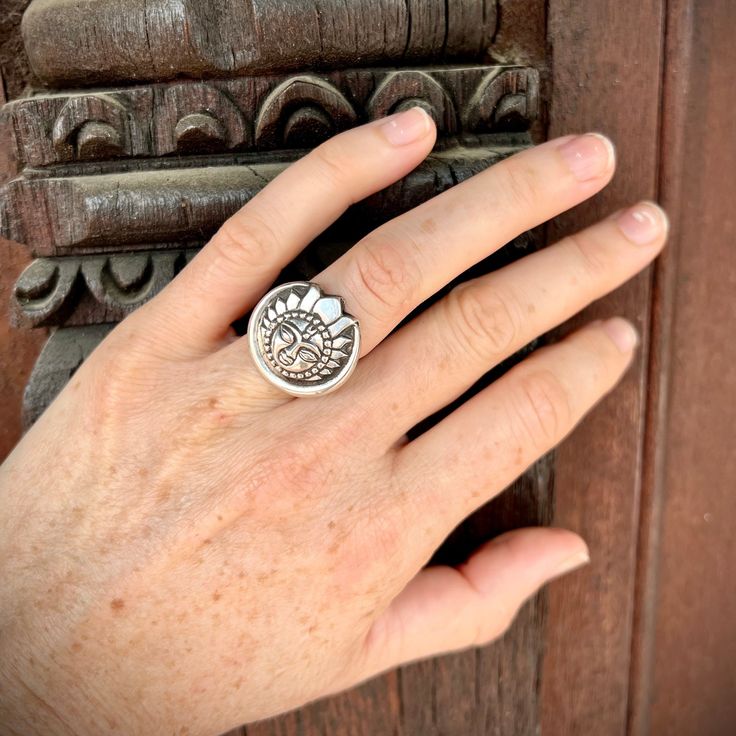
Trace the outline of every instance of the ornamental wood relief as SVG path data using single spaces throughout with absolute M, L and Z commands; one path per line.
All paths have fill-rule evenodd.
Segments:
M 0 174 L 0 235 L 23 245 L 35 259 L 19 277 L 10 297 L 11 318 L 21 328 L 52 327 L 25 392 L 24 420 L 32 423 L 114 324 L 159 292 L 186 264 L 219 226 L 294 160 L 337 132 L 419 104 L 434 118 L 440 134 L 435 152 L 407 178 L 357 205 L 312 244 L 285 270 L 284 279 L 309 279 L 375 227 L 525 147 L 544 129 L 545 74 L 544 0 L 288 0 L 32 0 L 22 23 L 24 42 L 38 85 L 0 109 L 0 136 L 12 159 Z M 532 733 L 536 722 L 543 608 L 538 600 L 524 610 L 513 634 L 491 648 L 450 658 L 438 670 L 431 662 L 412 666 L 337 698 L 305 709 L 296 717 L 312 724 L 299 733 L 335 733 L 335 709 L 340 710 L 339 733 L 390 734 L 400 726 L 409 734 Z M 538 463 L 506 494 L 464 525 L 438 554 L 438 560 L 459 560 L 480 541 L 507 528 L 550 520 L 552 459 Z M 537 246 L 539 238 L 528 233 L 463 277 L 494 269 Z M 436 699 L 460 700 L 473 681 L 478 695 L 457 721 L 449 721 Z M 274 734 L 288 731 L 292 716 L 247 728 L 249 734 Z M 400 717 L 391 710 L 397 696 L 403 703 Z

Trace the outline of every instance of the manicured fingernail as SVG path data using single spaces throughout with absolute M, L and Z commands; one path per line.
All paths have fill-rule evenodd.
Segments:
M 420 107 L 416 107 L 388 118 L 380 126 L 384 135 L 390 144 L 396 146 L 404 146 L 415 142 L 426 136 L 430 132 L 432 125 L 432 120 L 426 111 Z
M 626 320 L 622 318 L 616 317 L 602 323 L 602 328 L 606 333 L 622 354 L 628 354 L 636 347 L 639 341 L 638 334 L 635 328 Z
M 627 239 L 637 245 L 649 245 L 658 240 L 669 228 L 668 218 L 663 210 L 655 204 L 650 202 L 642 202 L 620 213 L 616 218 L 619 228 Z
M 562 145 L 559 150 L 575 178 L 582 182 L 586 182 L 600 177 L 613 168 L 616 156 L 614 146 L 608 138 L 596 133 L 590 133 L 580 136 L 576 136 Z
M 563 561 L 556 571 L 556 575 L 559 576 L 569 573 L 590 563 L 590 557 L 587 550 L 581 550 L 581 551 Z

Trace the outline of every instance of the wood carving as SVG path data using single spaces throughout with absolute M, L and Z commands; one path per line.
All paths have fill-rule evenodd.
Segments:
M 170 244 L 203 240 L 213 234 L 223 221 L 234 213 L 286 168 L 288 162 L 164 169 L 157 171 L 58 177 L 19 178 L 6 185 L 4 201 L 5 213 L 0 224 L 0 236 L 29 245 L 35 255 L 59 255 L 73 251 L 109 250 L 113 247 L 141 248 L 157 242 Z M 491 148 L 479 147 L 439 151 L 430 157 L 402 182 L 391 187 L 379 198 L 373 198 L 360 207 L 362 215 L 376 224 L 413 207 L 517 150 L 513 145 L 496 146 Z M 39 209 L 48 216 L 38 217 Z
M 413 105 L 420 105 L 434 118 L 442 135 L 528 130 L 539 114 L 539 74 L 530 67 L 470 65 L 460 67 L 408 68 L 398 70 L 362 69 L 326 73 L 182 82 L 90 92 L 39 94 L 7 104 L 0 115 L 20 166 L 43 167 L 51 164 L 122 157 L 161 157 L 173 154 L 209 154 L 216 152 L 313 147 L 335 133 L 358 123 L 370 121 Z M 94 123 L 94 129 L 82 134 L 82 150 L 79 146 L 80 130 Z
M 22 327 L 93 324 L 119 321 L 158 293 L 185 266 L 197 250 L 172 250 L 60 258 L 43 258 L 33 261 L 24 271 L 16 283 L 12 299 L 12 318 L 15 326 Z
M 42 81 L 52 86 L 106 83 L 129 80 L 169 79 L 176 76 L 203 77 L 231 76 L 298 69 L 341 68 L 359 61 L 363 64 L 438 61 L 459 58 L 482 59 L 493 41 L 498 19 L 497 0 L 476 0 L 472 2 L 437 0 L 322 0 L 287 2 L 275 0 L 106 0 L 34 0 L 25 14 L 22 31 L 33 70 Z

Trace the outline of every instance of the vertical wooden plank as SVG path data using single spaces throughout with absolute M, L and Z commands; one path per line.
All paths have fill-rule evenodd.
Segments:
M 671 215 L 672 231 L 668 247 L 655 265 L 653 283 L 647 420 L 645 430 L 635 605 L 632 636 L 628 730 L 631 736 L 647 736 L 650 732 L 650 708 L 656 625 L 656 593 L 662 512 L 665 499 L 664 472 L 667 455 L 667 432 L 669 388 L 672 356 L 670 343 L 676 338 L 673 321 L 675 296 L 677 288 L 677 265 L 680 247 L 679 224 L 684 185 L 687 174 L 688 158 L 676 152 L 684 151 L 688 143 L 684 123 L 691 94 L 689 73 L 692 50 L 692 0 L 674 0 L 667 5 L 663 74 L 660 155 L 660 199 Z
M 663 336 L 658 365 L 664 376 L 662 392 L 669 404 L 650 443 L 661 449 L 652 479 L 651 567 L 658 563 L 658 576 L 640 577 L 639 634 L 642 655 L 634 672 L 630 732 L 636 736 L 651 734 L 718 736 L 733 732 L 736 721 L 736 635 L 736 588 L 732 583 L 736 560 L 735 514 L 736 460 L 733 437 L 734 408 L 736 404 L 736 254 L 736 216 L 732 205 L 736 198 L 736 126 L 732 118 L 736 97 L 731 79 L 736 63 L 733 29 L 736 25 L 736 6 L 728 0 L 700 3 L 695 0 L 672 0 L 669 9 L 661 178 L 663 199 L 674 214 L 672 248 L 660 274 L 665 308 L 660 320 Z
M 566 735 L 620 736 L 626 729 L 629 670 L 638 523 L 650 310 L 651 276 L 648 272 L 590 309 L 569 326 L 575 326 L 593 318 L 621 314 L 636 322 L 643 338 L 641 354 L 620 387 L 559 450 L 555 478 L 555 524 L 579 531 L 589 542 L 593 562 L 589 568 L 551 586 L 542 685 L 542 730 L 547 736 Z M 601 196 L 557 220 L 549 232 L 554 240 L 641 198 L 655 198 L 657 191 L 658 136 L 662 53 L 663 0 L 591 0 L 583 4 L 572 0 L 549 0 L 549 36 L 553 62 L 550 136 L 596 129 L 608 134 L 619 147 L 619 169 L 614 182 Z

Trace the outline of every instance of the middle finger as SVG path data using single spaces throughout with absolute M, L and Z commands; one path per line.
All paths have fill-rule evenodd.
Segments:
M 416 307 L 457 276 L 522 233 L 537 226 L 594 195 L 610 181 L 615 168 L 615 153 L 610 141 L 597 133 L 562 138 L 525 151 L 510 158 L 377 229 L 314 279 L 327 293 L 342 295 L 350 311 L 361 323 L 362 355 L 369 352 Z

